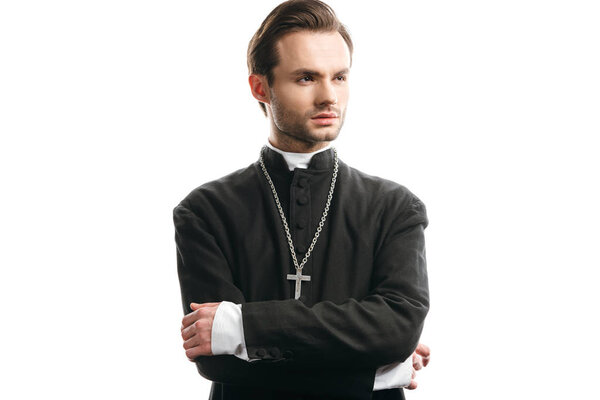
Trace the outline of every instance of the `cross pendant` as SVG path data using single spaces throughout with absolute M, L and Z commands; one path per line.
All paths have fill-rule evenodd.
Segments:
M 301 294 L 301 281 L 310 281 L 311 277 L 307 275 L 302 275 L 302 271 L 301 269 L 297 269 L 295 274 L 288 274 L 287 276 L 287 280 L 294 280 L 296 281 L 295 288 L 295 299 L 299 299 Z

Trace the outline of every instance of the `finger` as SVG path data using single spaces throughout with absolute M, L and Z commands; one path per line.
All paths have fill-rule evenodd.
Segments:
M 181 336 L 184 341 L 195 335 L 195 328 L 193 324 L 192 325 L 186 328 L 182 328 L 181 332 Z
M 429 347 L 427 345 L 420 343 L 419 343 L 415 351 L 418 354 L 425 358 L 430 356 L 431 351 Z
M 214 318 L 215 311 L 205 307 L 201 307 L 196 310 L 191 312 L 183 317 L 182 324 L 184 329 L 188 327 L 196 321 L 209 315 Z
M 197 329 L 196 322 L 185 328 L 181 331 L 181 336 L 184 341 L 187 340 L 193 336 L 197 333 Z
M 422 360 L 422 364 L 424 368 L 425 367 L 429 364 L 430 359 L 428 356 L 427 358 L 423 358 Z
M 205 331 L 201 331 L 184 341 L 183 346 L 184 350 L 188 350 L 194 347 L 202 346 L 208 343 L 209 347 L 211 340 L 211 336 L 210 332 Z
M 420 370 L 424 367 L 423 362 L 421 356 L 420 356 L 415 353 L 413 356 L 413 368 L 416 370 Z
M 413 381 L 416 377 L 416 370 L 413 369 L 411 376 L 411 378 Z
M 190 302 L 190 308 L 195 311 L 196 310 L 203 307 L 208 307 L 217 306 L 221 303 L 220 302 L 204 303 L 196 303 L 192 302 L 191 304 Z
M 411 380 L 410 384 L 406 387 L 406 389 L 411 390 L 412 390 L 416 389 L 418 385 L 416 381 L 415 380 Z
M 184 350 L 189 350 L 201 344 L 202 344 L 203 340 L 201 339 L 201 335 L 194 335 L 185 340 L 184 339 L 183 346 Z
M 429 347 L 425 344 L 419 343 L 415 352 L 419 355 L 421 356 L 423 365 L 425 368 L 428 364 L 430 360 L 431 351 Z
M 182 330 L 186 329 L 188 327 L 198 320 L 201 317 L 198 311 L 193 311 L 183 317 L 182 322 Z
M 200 356 L 212 356 L 212 353 L 210 343 L 205 342 L 199 345 L 186 350 L 186 352 L 185 350 L 186 356 L 189 360 L 193 360 Z
M 192 360 L 199 356 L 205 356 L 212 355 L 211 342 L 211 333 L 209 329 L 204 328 L 197 331 L 197 334 L 192 336 L 188 339 L 183 342 L 183 347 L 186 351 L 186 356 Z M 199 325 L 203 321 L 199 321 L 193 325 L 195 326 Z
M 206 333 L 207 332 L 212 333 L 212 322 L 207 319 L 201 318 L 194 322 L 194 323 L 183 330 L 181 336 L 184 341 L 198 334 Z

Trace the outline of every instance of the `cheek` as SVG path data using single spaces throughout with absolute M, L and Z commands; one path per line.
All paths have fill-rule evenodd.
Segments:
M 292 84 L 290 85 L 281 85 L 278 91 L 277 96 L 278 98 L 287 108 L 291 108 L 295 110 L 302 110 L 308 108 L 312 105 L 312 96 L 310 87 L 302 87 L 298 85 Z
M 337 91 L 337 95 L 338 103 L 343 104 L 347 104 L 349 97 L 349 88 L 346 86 L 342 86 L 344 87 L 340 87 Z

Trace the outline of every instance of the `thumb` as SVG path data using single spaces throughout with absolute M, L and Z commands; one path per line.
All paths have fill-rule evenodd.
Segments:
M 221 303 L 219 302 L 201 303 L 197 303 L 192 302 L 190 305 L 191 309 L 194 311 L 204 307 L 214 307 L 219 305 Z

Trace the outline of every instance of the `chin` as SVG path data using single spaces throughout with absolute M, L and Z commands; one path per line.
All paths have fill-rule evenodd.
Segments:
M 339 134 L 341 127 L 336 124 L 334 125 L 320 127 L 316 127 L 312 126 L 307 128 L 304 135 L 307 139 L 317 141 L 331 141 L 335 139 Z
M 339 133 L 339 129 L 335 129 L 327 132 L 314 132 L 316 133 L 310 135 L 310 138 L 315 142 L 327 142 L 335 140 L 338 137 Z
M 294 141 L 302 142 L 309 145 L 313 145 L 324 142 L 330 142 L 336 139 L 339 135 L 340 129 L 337 125 L 320 127 L 308 126 L 307 125 L 286 131 L 282 130 L 278 131 L 285 136 L 286 136 Z

